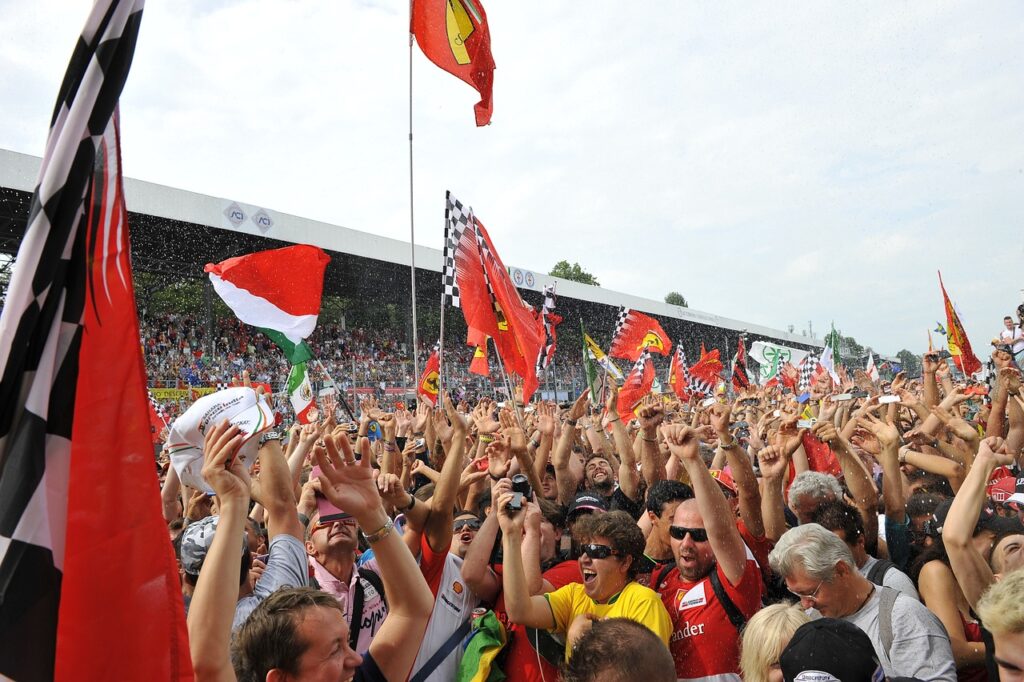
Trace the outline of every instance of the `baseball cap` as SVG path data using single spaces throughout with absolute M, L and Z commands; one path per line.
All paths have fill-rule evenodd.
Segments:
M 571 521 L 577 513 L 584 511 L 601 512 L 607 512 L 608 508 L 602 497 L 597 493 L 589 491 L 585 491 L 577 494 L 574 500 L 569 506 L 567 514 L 567 518 Z
M 180 551 L 180 558 L 182 567 L 185 572 L 193 576 L 198 576 L 207 553 L 212 543 L 219 520 L 219 516 L 209 516 L 188 525 L 181 536 Z M 244 533 L 242 539 L 243 553 L 247 550 Z
M 257 440 L 253 437 L 275 425 L 273 413 L 265 398 L 253 389 L 246 387 L 233 387 L 206 395 L 198 399 L 180 416 L 172 423 L 166 446 L 170 454 L 171 462 L 183 484 L 211 493 L 213 489 L 204 481 L 201 475 L 204 442 L 207 429 L 226 419 L 248 436 L 236 456 L 246 467 L 253 462 L 257 453 Z
M 988 486 L 986 490 L 989 498 L 995 503 L 1005 503 L 1010 501 L 1009 498 L 1015 494 L 1016 488 L 1016 477 L 1011 475 L 1000 478 Z
M 1024 504 L 1024 476 L 1015 479 L 1014 492 L 1004 501 L 1008 503 Z
M 870 638 L 860 628 L 844 620 L 823 618 L 806 623 L 798 628 L 779 658 L 781 671 L 786 682 L 880 682 L 885 680 L 884 672 L 878 661 Z
M 991 505 L 985 505 L 981 510 L 972 534 L 975 535 L 982 531 L 987 530 L 997 534 L 1004 532 L 1012 531 L 1017 528 L 1019 522 L 996 515 Z M 930 520 L 926 521 L 925 532 L 933 537 L 940 536 L 953 501 L 952 499 L 945 499 L 937 506 Z M 1013 496 L 1005 501 L 1010 502 Z
M 710 475 L 717 481 L 722 488 L 734 494 L 737 494 L 737 487 L 729 469 L 727 468 L 722 470 L 716 469 L 709 470 Z

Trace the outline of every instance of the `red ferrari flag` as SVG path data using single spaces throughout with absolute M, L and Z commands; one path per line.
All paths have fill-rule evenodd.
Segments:
M 480 346 L 482 337 L 490 337 L 506 370 L 523 379 L 523 400 L 528 401 L 539 385 L 536 373 L 536 363 L 545 341 L 543 323 L 528 304 L 523 301 L 495 249 L 485 228 L 479 220 L 469 214 L 464 228 L 454 233 L 451 254 L 459 300 L 468 329 L 467 344 L 474 347 Z
M 644 350 L 655 352 L 667 357 L 672 349 L 672 344 L 668 336 L 658 321 L 642 313 L 623 307 L 619 312 L 613 339 L 609 352 L 609 356 L 627 359 L 636 362 Z
M 720 359 L 718 348 L 707 353 L 702 342 L 702 355 L 696 364 L 688 369 L 691 376 L 691 388 L 697 393 L 711 395 L 716 385 L 721 378 L 720 374 L 724 367 Z
M 77 42 L 58 96 L 24 233 L 0 321 L 0 678 L 24 680 L 76 680 L 91 679 L 176 680 L 193 679 L 178 574 L 161 511 L 133 286 L 128 226 L 122 186 L 117 105 L 130 68 L 142 16 L 143 0 L 96 0 Z
M 490 374 L 487 352 L 487 347 L 485 343 L 476 347 L 474 354 L 469 367 L 469 372 L 482 376 L 488 377 Z
M 947 321 L 947 343 L 949 351 L 958 368 L 968 377 L 981 369 L 981 362 L 973 352 L 965 331 L 953 304 L 950 299 L 945 289 L 942 281 L 941 272 L 939 272 L 940 287 L 942 292 Z
M 734 389 L 737 392 L 749 387 L 750 383 L 746 368 L 746 356 L 744 339 L 741 335 L 738 340 L 737 351 L 734 357 L 732 367 L 732 375 L 731 382 Z
M 689 390 L 691 381 L 687 359 L 681 341 L 676 343 L 676 350 L 671 359 L 669 371 L 669 383 L 677 397 L 684 401 L 689 400 L 690 396 Z
M 486 15 L 480 0 L 412 0 L 411 31 L 425 56 L 439 67 L 474 87 L 482 98 L 474 107 L 477 127 L 490 124 L 493 107 L 492 97 L 494 62 L 491 52 L 489 28 Z
M 440 365 L 439 351 L 436 347 L 428 360 L 426 365 L 419 379 L 417 386 L 417 394 L 428 400 L 436 406 L 440 387 L 439 369 Z
M 617 405 L 619 415 L 627 422 L 635 416 L 634 411 L 645 396 L 650 393 L 655 377 L 655 371 L 649 350 L 644 350 L 640 355 L 619 391 Z

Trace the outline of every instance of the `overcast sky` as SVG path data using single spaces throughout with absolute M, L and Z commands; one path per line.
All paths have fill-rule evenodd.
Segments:
M 944 319 L 936 272 L 940 267 L 980 355 L 1022 297 L 1024 271 L 1024 6 L 1019 3 L 875 2 L 738 3 L 483 0 L 489 18 L 496 69 L 492 126 L 474 128 L 475 91 L 414 52 L 415 210 L 418 244 L 441 248 L 445 189 L 472 205 L 491 233 L 505 262 L 545 272 L 558 260 L 578 261 L 608 288 L 657 299 L 676 289 L 697 309 L 778 328 L 825 330 L 829 323 L 884 353 L 924 349 L 927 329 Z M 124 170 L 128 176 L 408 240 L 408 6 L 401 1 L 149 0 L 121 109 Z M 40 156 L 60 80 L 87 12 L 87 2 L 0 0 L 0 147 Z

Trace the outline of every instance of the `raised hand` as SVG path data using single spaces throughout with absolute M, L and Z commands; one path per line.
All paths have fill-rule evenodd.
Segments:
M 662 426 L 660 430 L 671 454 L 682 462 L 700 459 L 699 448 L 700 440 L 695 430 L 683 425 L 667 424 Z
M 468 426 L 467 417 L 456 409 L 449 396 L 446 395 L 444 401 L 444 408 L 451 426 L 452 432 L 452 439 L 459 438 L 465 438 L 468 431 Z
M 538 423 L 538 427 L 542 435 L 548 437 L 553 437 L 556 429 L 556 408 L 554 404 L 549 402 L 541 402 L 538 406 L 537 410 L 539 418 Z
M 489 435 L 494 433 L 500 429 L 500 423 L 493 416 L 495 405 L 494 401 L 484 398 L 478 404 L 474 409 L 472 414 L 472 418 L 477 428 L 478 435 Z
M 649 394 L 643 398 L 640 409 L 638 413 L 638 420 L 642 429 L 655 429 L 663 423 L 665 415 L 664 407 L 659 396 Z
M 506 443 L 513 454 L 526 452 L 527 444 L 525 432 L 519 426 L 511 410 L 503 410 L 499 415 L 502 440 Z
M 416 434 L 423 434 L 425 430 L 432 411 L 431 407 L 427 401 L 422 400 L 416 405 L 415 415 L 413 421 L 413 432 Z
M 883 447 L 894 447 L 898 445 L 900 438 L 899 430 L 893 425 L 879 419 L 873 414 L 866 412 L 858 420 L 859 424 L 868 429 L 878 440 Z
M 499 479 L 507 476 L 511 463 L 511 451 L 509 445 L 503 440 L 497 440 L 487 445 L 485 452 L 488 459 L 488 472 L 492 479 Z
M 322 493 L 333 504 L 358 518 L 376 510 L 381 505 L 381 498 L 374 482 L 374 471 L 371 466 L 371 457 L 365 455 L 357 462 L 347 438 L 336 438 L 329 436 L 324 438 L 323 444 L 318 443 L 314 449 L 314 454 L 321 471 L 319 476 Z
M 979 446 L 978 457 L 991 457 L 998 465 L 1007 466 L 1013 465 L 1015 460 L 1003 438 L 994 436 L 986 438 L 981 441 Z
M 777 447 L 769 446 L 761 450 L 758 454 L 759 469 L 763 478 L 773 480 L 777 480 L 782 478 L 787 473 L 790 459 L 781 452 Z
M 717 403 L 711 407 L 709 413 L 710 425 L 714 428 L 715 432 L 721 437 L 726 437 L 729 433 L 729 427 L 732 408 L 727 404 Z
M 571 407 L 567 415 L 567 419 L 570 421 L 577 421 L 585 415 L 587 406 L 589 402 L 590 388 L 584 390 L 582 394 L 578 397 Z
M 235 455 L 247 436 L 237 427 L 224 420 L 210 428 L 205 435 L 204 448 L 204 463 L 201 473 L 202 477 L 213 489 L 217 495 L 221 504 L 230 499 L 248 504 L 250 492 L 249 476 L 243 465 Z

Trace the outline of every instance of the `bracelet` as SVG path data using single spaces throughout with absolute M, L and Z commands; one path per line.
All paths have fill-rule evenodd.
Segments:
M 657 438 L 649 438 L 643 435 L 641 435 L 641 439 L 644 441 L 652 443 L 657 443 Z
M 530 439 L 529 444 L 535 449 L 539 449 L 541 444 L 539 441 L 534 440 Z
M 613 423 L 617 421 L 620 421 L 620 417 L 618 416 L 617 416 L 613 419 L 609 419 L 606 421 L 610 424 Z
M 494 437 L 489 435 L 481 435 L 480 438 L 480 442 L 487 444 L 494 442 Z
M 724 450 L 730 450 L 738 446 L 735 439 L 728 444 L 726 444 L 720 441 L 719 443 L 719 447 Z
M 397 445 L 393 442 L 383 442 L 383 448 L 387 451 L 398 451 Z
M 367 543 L 372 544 L 381 540 L 389 535 L 394 528 L 394 522 L 389 518 L 384 526 L 370 534 L 363 534 Z
M 577 424 L 578 420 L 572 419 L 566 419 L 566 423 L 574 428 Z
M 900 452 L 898 455 L 898 461 L 901 465 L 906 463 L 907 453 L 905 452 Z
M 400 513 L 405 513 L 411 510 L 415 505 L 417 499 L 414 495 L 410 494 L 410 501 L 407 506 L 401 507 L 396 507 L 397 511 L 402 512 Z
M 488 474 L 491 480 L 496 482 L 501 481 L 503 477 L 501 476 L 496 476 L 493 474 L 488 473 L 490 474 Z

